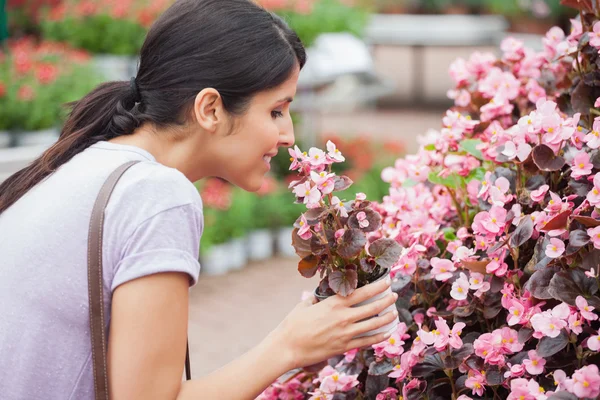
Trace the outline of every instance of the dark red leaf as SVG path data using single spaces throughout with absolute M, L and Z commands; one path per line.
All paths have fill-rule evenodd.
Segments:
M 334 179 L 334 191 L 342 191 L 347 189 L 354 183 L 351 179 L 346 176 L 336 176 Z
M 543 144 L 541 144 L 534 147 L 532 153 L 533 160 L 536 165 L 540 170 L 547 171 L 557 171 L 561 169 L 565 164 L 565 160 L 561 157 L 555 155 L 553 150 L 549 147 Z
M 366 235 L 361 231 L 357 229 L 348 229 L 341 238 L 341 242 L 338 247 L 337 251 L 340 256 L 346 259 L 351 259 L 359 255 L 364 248 L 367 242 Z
M 558 336 L 554 338 L 548 337 L 543 337 L 540 341 L 537 347 L 537 352 L 540 357 L 546 358 L 551 356 L 557 353 L 566 347 L 569 341 L 568 336 L 563 328 Z
M 312 254 L 311 245 L 311 239 L 306 240 L 301 238 L 298 234 L 298 230 L 299 229 L 295 228 L 292 233 L 292 243 L 296 253 L 299 257 L 304 258 Z
M 387 238 L 381 238 L 372 243 L 369 247 L 369 251 L 372 256 L 375 257 L 375 260 L 378 265 L 384 268 L 390 268 L 397 263 L 401 253 L 402 248 L 395 240 Z
M 591 217 L 576 215 L 578 216 L 572 216 L 571 218 L 581 223 L 585 226 L 589 228 L 600 226 L 600 220 Z
M 329 278 L 328 280 L 330 288 L 336 293 L 341 295 L 341 296 L 345 297 L 353 293 L 357 286 L 358 282 L 358 278 L 357 273 L 355 269 L 347 269 L 344 271 L 334 271 L 329 274 Z
M 570 216 L 572 211 L 568 210 L 562 212 L 551 219 L 545 224 L 543 226 L 540 230 L 543 231 L 549 231 L 558 229 L 562 229 L 566 228 L 569 216 Z
M 486 274 L 486 269 L 487 265 L 492 261 L 488 259 L 483 259 L 485 260 L 466 261 L 466 260 L 461 261 L 462 266 L 472 272 L 480 273 L 482 274 Z
M 565 6 L 589 12 L 593 12 L 593 7 L 592 0 L 560 0 L 560 4 Z
M 318 259 L 315 255 L 310 255 L 304 258 L 299 262 L 298 266 L 298 270 L 302 276 L 307 277 L 305 278 L 310 278 L 314 276 L 318 268 Z
M 533 234 L 534 227 L 532 219 L 527 216 L 522 218 L 514 232 L 512 234 L 510 240 L 510 244 L 514 247 L 519 247 L 529 240 Z

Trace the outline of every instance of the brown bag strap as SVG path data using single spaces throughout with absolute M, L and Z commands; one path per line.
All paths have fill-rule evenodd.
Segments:
M 120 166 L 110 175 L 103 185 L 96 199 L 92 212 L 88 236 L 88 279 L 89 301 L 90 330 L 93 368 L 95 400 L 109 400 L 107 368 L 107 345 L 106 341 L 103 294 L 102 247 L 104 212 L 114 188 L 121 177 L 128 169 L 140 161 L 131 161 Z M 186 354 L 185 367 L 187 380 L 191 380 L 191 373 L 189 353 L 189 344 L 186 344 Z

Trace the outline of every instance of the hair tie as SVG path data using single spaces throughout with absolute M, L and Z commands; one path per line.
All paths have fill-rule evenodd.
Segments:
M 134 97 L 135 104 L 141 102 L 141 96 L 139 90 L 139 88 L 137 84 L 136 79 L 135 77 L 132 77 L 130 81 L 130 88 Z

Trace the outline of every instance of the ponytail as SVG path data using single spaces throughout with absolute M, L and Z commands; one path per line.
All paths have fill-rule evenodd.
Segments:
M 131 134 L 143 121 L 143 115 L 139 111 L 139 104 L 135 103 L 140 94 L 130 87 L 129 82 L 117 81 L 103 83 L 79 101 L 69 104 L 71 112 L 61 132 L 59 140 L 28 166 L 12 175 L 0 185 L 0 214 L 17 201 L 27 192 L 76 155 L 97 142 L 110 139 L 125 134 Z M 131 86 L 135 86 L 133 81 Z

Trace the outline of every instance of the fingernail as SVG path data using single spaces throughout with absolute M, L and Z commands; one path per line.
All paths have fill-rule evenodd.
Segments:
M 386 279 L 386 283 L 387 285 L 391 285 L 391 279 L 389 275 Z
M 394 299 L 397 300 L 398 298 L 398 294 L 397 293 L 393 293 Z
M 394 316 L 398 316 L 398 311 L 396 310 L 393 311 Z

